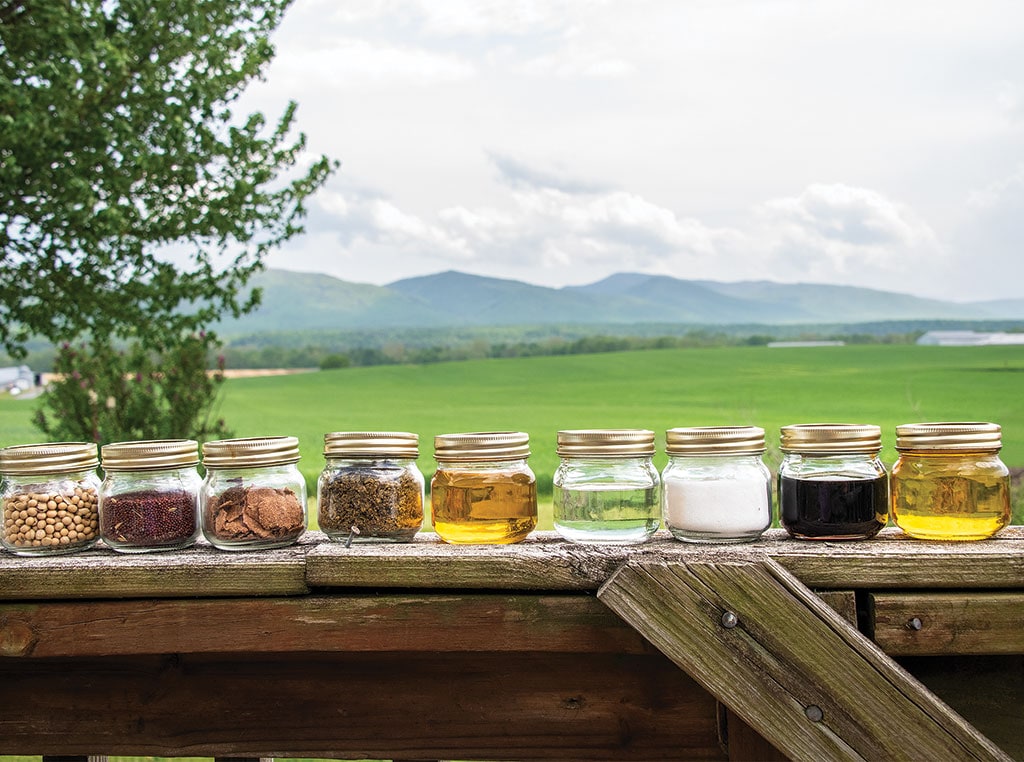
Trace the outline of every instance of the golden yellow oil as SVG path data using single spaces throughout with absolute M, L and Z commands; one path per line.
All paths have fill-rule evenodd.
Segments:
M 910 536 L 921 539 L 944 541 L 965 541 L 986 539 L 1010 523 L 1011 511 L 1008 471 L 999 459 L 980 456 L 960 455 L 953 457 L 901 458 L 893 469 L 891 481 L 892 516 L 896 525 Z
M 431 482 L 431 505 L 434 530 L 446 542 L 457 544 L 505 544 L 519 542 L 532 532 L 537 523 L 537 505 L 536 482 L 532 473 L 519 471 L 469 471 L 438 469 Z

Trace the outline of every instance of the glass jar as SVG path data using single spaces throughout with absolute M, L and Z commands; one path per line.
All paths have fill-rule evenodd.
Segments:
M 660 524 L 659 493 L 660 477 L 652 462 L 655 449 L 653 430 L 564 430 L 557 433 L 557 453 L 561 462 L 553 477 L 553 506 L 554 528 L 564 538 L 574 542 L 588 542 L 632 544 L 645 542 L 656 532 Z
M 443 541 L 458 544 L 506 544 L 522 541 L 535 528 L 538 516 L 536 478 L 526 461 L 530 453 L 528 434 L 520 432 L 474 432 L 438 435 L 434 441 L 437 469 L 431 480 L 431 507 L 434 529 Z
M 2 495 L 4 523 L 1 539 L 4 547 L 19 556 L 55 555 L 77 551 L 93 546 L 98 541 L 98 507 L 100 480 L 96 470 L 98 463 L 96 443 L 69 442 L 10 446 L 0 451 L 0 473 L 3 477 Z
M 1009 471 L 998 456 L 1001 446 L 1001 427 L 995 423 L 969 422 L 965 423 L 926 423 L 901 425 L 896 428 L 898 458 L 892 470 L 892 517 L 897 526 L 912 537 L 931 540 L 978 540 L 990 537 L 1010 523 L 1011 513 Z
M 326 434 L 324 456 L 327 463 L 317 482 L 318 526 L 331 540 L 409 542 L 422 527 L 425 480 L 415 462 L 419 454 L 417 434 L 404 432 L 336 432 Z
M 197 441 L 184 439 L 122 442 L 105 445 L 100 449 L 104 475 L 99 497 L 100 536 L 106 545 L 117 551 L 130 553 L 178 549 L 194 545 L 199 533 L 199 493 L 202 481 L 197 470 L 199 451 Z
M 218 440 L 203 444 L 203 462 L 207 472 L 200 492 L 202 533 L 210 543 L 223 550 L 242 550 L 280 547 L 294 543 L 306 530 L 306 491 L 305 480 L 296 465 L 300 458 L 297 438 L 288 436 Z
M 752 426 L 670 428 L 666 433 L 666 450 L 669 460 L 663 472 L 663 513 L 667 528 L 678 540 L 706 543 L 731 543 L 757 540 L 771 524 L 771 472 L 762 460 L 766 448 L 764 428 Z
M 854 424 L 799 424 L 781 428 L 781 448 L 784 456 L 779 471 L 778 487 L 781 524 L 794 538 L 822 540 L 854 540 L 872 538 L 887 523 L 889 501 L 887 472 L 878 457 L 881 450 L 881 432 L 879 426 Z

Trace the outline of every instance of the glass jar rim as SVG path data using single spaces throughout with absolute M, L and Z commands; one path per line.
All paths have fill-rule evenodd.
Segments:
M 671 455 L 762 454 L 766 449 L 764 428 L 754 426 L 709 426 L 707 427 L 679 427 L 666 430 L 666 454 Z
M 333 458 L 349 456 L 418 458 L 419 454 L 419 437 L 416 433 L 395 431 L 336 431 L 324 435 L 324 458 Z
M 494 431 L 492 432 L 470 432 L 436 435 L 434 439 L 434 454 L 437 461 L 481 462 L 519 460 L 527 458 L 530 454 L 528 433 L 509 431 Z
M 95 470 L 99 463 L 97 443 L 89 442 L 58 442 L 56 443 L 41 443 L 9 446 L 0 450 L 0 473 L 15 475 L 55 474 Z
M 199 464 L 199 446 L 197 441 L 189 439 L 171 439 L 169 440 L 140 440 L 113 443 L 101 446 L 101 463 L 104 471 L 148 471 L 191 467 Z
M 841 454 L 878 454 L 882 448 L 880 426 L 868 424 L 832 423 L 790 424 L 781 428 L 780 450 L 785 453 L 796 453 L 812 455 Z
M 649 457 L 655 454 L 654 432 L 646 429 L 574 429 L 558 431 L 556 437 L 556 454 L 563 458 L 586 457 L 619 458 Z
M 293 436 L 270 436 L 266 437 L 243 438 L 219 440 L 203 443 L 203 466 L 214 469 L 227 469 L 275 466 L 293 464 L 300 460 L 298 439 Z
M 925 423 L 903 424 L 896 427 L 896 451 L 942 451 L 957 452 L 964 451 L 997 452 L 1001 449 L 1001 425 L 989 422 L 929 422 Z

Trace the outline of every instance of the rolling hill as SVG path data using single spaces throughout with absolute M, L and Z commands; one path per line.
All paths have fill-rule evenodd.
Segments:
M 1024 300 L 972 303 L 954 303 L 865 288 L 815 284 L 786 284 L 763 281 L 726 283 L 630 273 L 617 274 L 588 285 L 560 288 L 543 287 L 512 280 L 485 277 L 452 271 L 400 280 L 385 286 L 351 283 L 326 275 L 269 270 L 255 277 L 252 285 L 263 290 L 262 306 L 252 314 L 223 322 L 218 329 L 223 336 L 264 333 L 268 331 L 347 330 L 394 327 L 495 326 L 505 325 L 675 323 L 697 325 L 835 323 L 853 323 L 898 320 L 979 320 L 1024 318 Z

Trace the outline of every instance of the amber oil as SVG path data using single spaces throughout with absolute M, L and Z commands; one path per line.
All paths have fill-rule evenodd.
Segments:
M 1007 526 L 1011 519 L 1009 471 L 997 455 L 1001 445 L 1001 428 L 990 423 L 932 423 L 897 426 L 897 447 L 899 457 L 893 468 L 891 483 L 892 517 L 897 526 L 913 538 L 939 541 L 973 541 L 988 538 Z
M 443 541 L 456 544 L 506 544 L 519 542 L 532 532 L 537 523 L 537 502 L 536 477 L 525 461 L 529 454 L 528 435 L 521 432 L 480 432 L 476 433 L 441 435 L 435 437 L 435 455 L 438 467 L 431 481 L 431 510 L 434 530 Z

